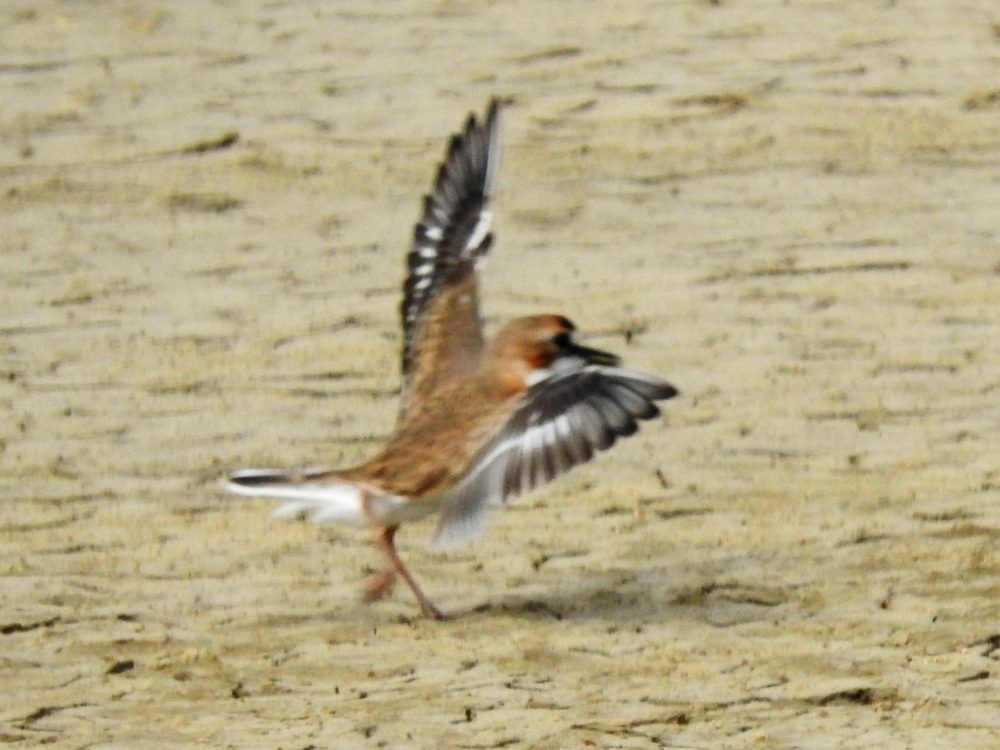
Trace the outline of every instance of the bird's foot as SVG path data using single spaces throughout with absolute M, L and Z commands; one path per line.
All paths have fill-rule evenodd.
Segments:
M 389 594 L 394 586 L 396 579 L 396 575 L 394 571 L 388 570 L 375 575 L 364 584 L 363 595 L 364 602 L 372 602 L 380 600 Z
M 443 612 L 431 603 L 426 601 L 426 606 L 422 605 L 422 611 L 425 616 L 440 621 L 449 621 L 456 620 L 469 615 L 482 613 L 491 609 L 491 604 L 484 603 L 477 606 L 450 612 Z

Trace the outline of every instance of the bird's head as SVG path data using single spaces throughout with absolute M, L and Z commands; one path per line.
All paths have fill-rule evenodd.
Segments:
M 562 316 L 550 314 L 518 318 L 508 323 L 498 332 L 491 345 L 491 358 L 494 365 L 508 377 L 520 380 L 522 387 L 531 386 L 556 372 L 571 369 L 578 369 L 588 365 L 617 366 L 620 361 L 617 355 L 580 345 L 575 341 L 574 334 L 576 327 L 570 320 Z

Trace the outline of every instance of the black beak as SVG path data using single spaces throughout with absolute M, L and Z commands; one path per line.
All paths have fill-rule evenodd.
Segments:
M 610 367 L 614 367 L 620 365 L 620 358 L 611 353 L 579 345 L 574 342 L 569 342 L 564 349 L 565 353 L 571 356 L 579 357 L 588 363 Z

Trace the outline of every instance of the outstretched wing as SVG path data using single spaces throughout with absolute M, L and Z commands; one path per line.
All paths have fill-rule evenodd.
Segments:
M 587 462 L 598 452 L 610 448 L 618 438 L 634 434 L 638 428 L 638 421 L 652 419 L 660 413 L 655 401 L 673 398 L 679 392 L 672 385 L 652 376 L 620 369 L 592 365 L 549 377 L 530 388 L 499 434 L 483 448 L 470 471 L 450 501 L 436 532 L 434 542 L 440 546 L 454 546 L 474 539 L 485 528 L 488 507 L 505 504 L 578 465 Z
M 404 420 L 410 402 L 417 394 L 426 395 L 447 378 L 477 366 L 483 347 L 475 269 L 476 262 L 488 252 L 492 239 L 489 232 L 492 218 L 489 202 L 496 176 L 499 156 L 499 100 L 493 99 L 482 122 L 470 115 L 462 132 L 452 137 L 444 161 L 438 170 L 433 192 L 425 197 L 422 217 L 415 227 L 412 245 L 407 258 L 408 271 L 401 310 L 403 333 L 402 365 L 403 383 L 400 418 Z

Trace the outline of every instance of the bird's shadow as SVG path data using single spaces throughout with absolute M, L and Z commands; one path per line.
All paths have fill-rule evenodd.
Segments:
M 690 571 L 682 575 L 668 568 L 658 566 L 633 570 L 626 576 L 596 576 L 568 579 L 548 591 L 539 591 L 537 586 L 529 593 L 510 592 L 472 609 L 481 616 L 500 615 L 522 619 L 601 620 L 612 622 L 658 622 L 681 619 L 700 621 L 719 627 L 724 627 L 771 618 L 775 612 L 789 602 L 790 593 L 787 587 L 738 582 L 724 573 L 713 575 L 707 572 L 694 578 Z

